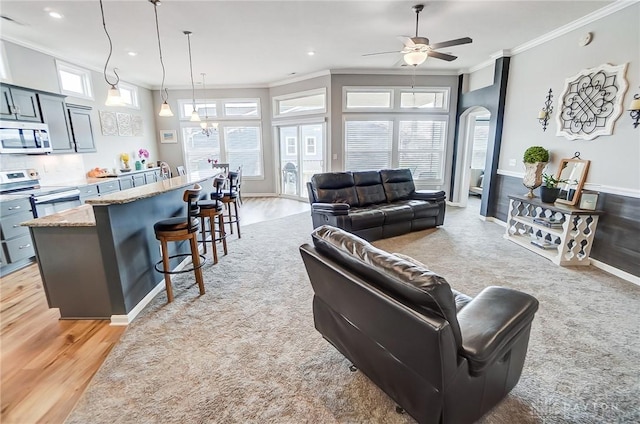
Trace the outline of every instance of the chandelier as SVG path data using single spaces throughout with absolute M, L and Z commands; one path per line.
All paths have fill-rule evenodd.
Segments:
M 204 108 L 205 116 L 203 121 L 201 121 L 200 125 L 202 129 L 202 134 L 206 136 L 206 137 L 210 137 L 214 132 L 218 130 L 218 123 L 208 123 L 208 106 L 206 96 L 205 73 L 201 73 L 202 77 L 202 84 L 205 95 L 204 104 L 205 102 Z

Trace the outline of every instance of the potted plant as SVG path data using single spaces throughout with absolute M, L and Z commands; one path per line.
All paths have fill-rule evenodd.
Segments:
M 556 179 L 553 175 L 544 173 L 542 176 L 544 183 L 540 188 L 540 195 L 542 203 L 554 203 L 558 197 L 560 190 L 557 184 L 569 182 L 566 180 Z
M 535 197 L 533 190 L 542 184 L 542 171 L 546 165 L 549 159 L 549 151 L 543 147 L 539 146 L 532 146 L 525 150 L 523 157 L 523 161 L 525 166 L 525 175 L 523 179 L 523 185 L 529 189 L 529 192 L 525 195 L 531 198 Z

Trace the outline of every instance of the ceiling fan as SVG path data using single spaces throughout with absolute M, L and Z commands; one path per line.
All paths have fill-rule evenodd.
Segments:
M 405 36 L 399 37 L 404 42 L 404 48 L 400 51 L 394 51 L 365 54 L 362 56 L 368 56 L 395 53 L 403 53 L 404 62 L 409 65 L 416 66 L 423 63 L 428 57 L 432 57 L 448 61 L 453 61 L 458 57 L 452 55 L 435 51 L 437 49 L 471 43 L 472 39 L 468 37 L 460 38 L 437 43 L 429 44 L 429 38 L 418 36 L 419 13 L 424 9 L 424 4 L 419 4 L 412 7 L 412 9 L 416 14 L 416 29 L 414 38 Z

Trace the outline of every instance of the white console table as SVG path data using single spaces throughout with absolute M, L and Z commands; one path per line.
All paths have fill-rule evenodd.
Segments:
M 597 210 L 585 210 L 565 205 L 542 203 L 539 198 L 531 198 L 513 195 L 509 196 L 510 202 L 507 220 L 507 228 L 504 237 L 550 260 L 558 265 L 590 265 L 589 257 L 599 217 L 604 212 Z M 550 227 L 533 221 L 542 218 L 555 221 L 558 226 Z M 542 243 L 546 247 L 539 247 Z

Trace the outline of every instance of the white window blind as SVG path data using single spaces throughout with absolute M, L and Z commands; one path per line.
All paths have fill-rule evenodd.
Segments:
M 442 182 L 444 173 L 444 163 L 446 122 L 435 120 L 401 120 L 399 124 L 398 153 L 398 168 L 409 168 L 412 172 L 415 181 L 421 181 L 433 183 Z
M 474 169 L 484 169 L 485 165 L 487 149 L 489 122 L 487 121 L 481 121 L 475 120 L 474 133 L 471 168 Z
M 392 159 L 393 122 L 389 120 L 349 120 L 345 122 L 345 169 L 352 171 L 390 168 Z

